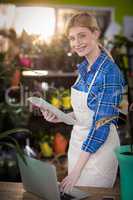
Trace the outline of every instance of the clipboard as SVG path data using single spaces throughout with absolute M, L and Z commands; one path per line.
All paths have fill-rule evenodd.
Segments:
M 40 108 L 40 109 L 42 108 L 48 110 L 57 116 L 61 121 L 61 122 L 65 122 L 63 123 L 70 125 L 74 125 L 76 124 L 76 120 L 74 119 L 70 116 L 54 106 L 42 98 L 40 97 L 29 97 L 27 100 L 31 103 Z

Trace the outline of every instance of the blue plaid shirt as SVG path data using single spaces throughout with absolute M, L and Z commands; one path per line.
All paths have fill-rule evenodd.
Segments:
M 116 123 L 119 114 L 119 110 L 118 108 L 120 101 L 121 103 L 122 95 L 125 84 L 122 73 L 118 67 L 110 58 L 103 50 L 100 55 L 93 64 L 90 71 L 87 71 L 88 62 L 86 58 L 82 63 L 78 65 L 79 75 L 79 80 L 72 86 L 73 88 L 87 93 L 88 91 L 89 86 L 99 66 L 107 56 L 106 60 L 101 67 L 88 96 L 87 103 L 89 108 L 94 111 L 93 122 L 91 128 L 88 133 L 87 139 L 83 142 L 81 149 L 84 151 L 92 153 L 96 152 L 105 141 L 107 139 L 109 132 L 111 123 Z M 98 128 L 96 128 L 96 123 L 100 120 L 105 119 L 108 118 L 112 119 Z

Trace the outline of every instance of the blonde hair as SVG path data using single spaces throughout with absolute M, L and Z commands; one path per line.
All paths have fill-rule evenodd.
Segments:
M 113 62 L 114 62 L 114 60 L 110 52 L 100 43 L 98 43 L 99 48 L 104 51 L 106 52 L 106 53 Z
M 85 27 L 89 29 L 90 31 L 94 32 L 96 30 L 100 32 L 100 28 L 97 21 L 95 16 L 90 14 L 86 12 L 79 12 L 75 14 L 71 17 L 66 26 L 65 31 L 66 36 L 68 36 L 70 29 L 73 27 L 79 26 L 80 27 Z M 114 61 L 110 53 L 102 44 L 98 43 L 99 48 L 105 51 L 112 61 Z
M 69 31 L 72 27 L 80 26 L 81 27 L 85 27 L 91 30 L 92 32 L 96 30 L 100 31 L 100 28 L 99 27 L 95 16 L 90 14 L 86 12 L 79 12 L 75 14 L 74 14 L 70 19 L 67 24 L 65 29 L 65 33 L 68 37 Z

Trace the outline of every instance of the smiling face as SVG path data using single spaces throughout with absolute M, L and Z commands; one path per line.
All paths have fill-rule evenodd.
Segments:
M 94 31 L 92 32 L 89 28 L 76 26 L 71 28 L 70 28 L 69 32 L 68 37 L 72 51 L 76 52 L 80 57 L 85 56 L 87 57 L 89 55 L 94 51 L 97 46 L 97 40 L 99 36 L 99 32 L 98 31 Z

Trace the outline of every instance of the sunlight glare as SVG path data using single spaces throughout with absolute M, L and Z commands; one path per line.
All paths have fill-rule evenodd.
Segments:
M 16 17 L 14 25 L 17 33 L 20 34 L 24 30 L 30 34 L 35 34 L 40 35 L 41 38 L 45 39 L 46 42 L 54 33 L 55 29 L 55 12 L 54 8 L 40 7 L 18 7 L 17 10 Z

